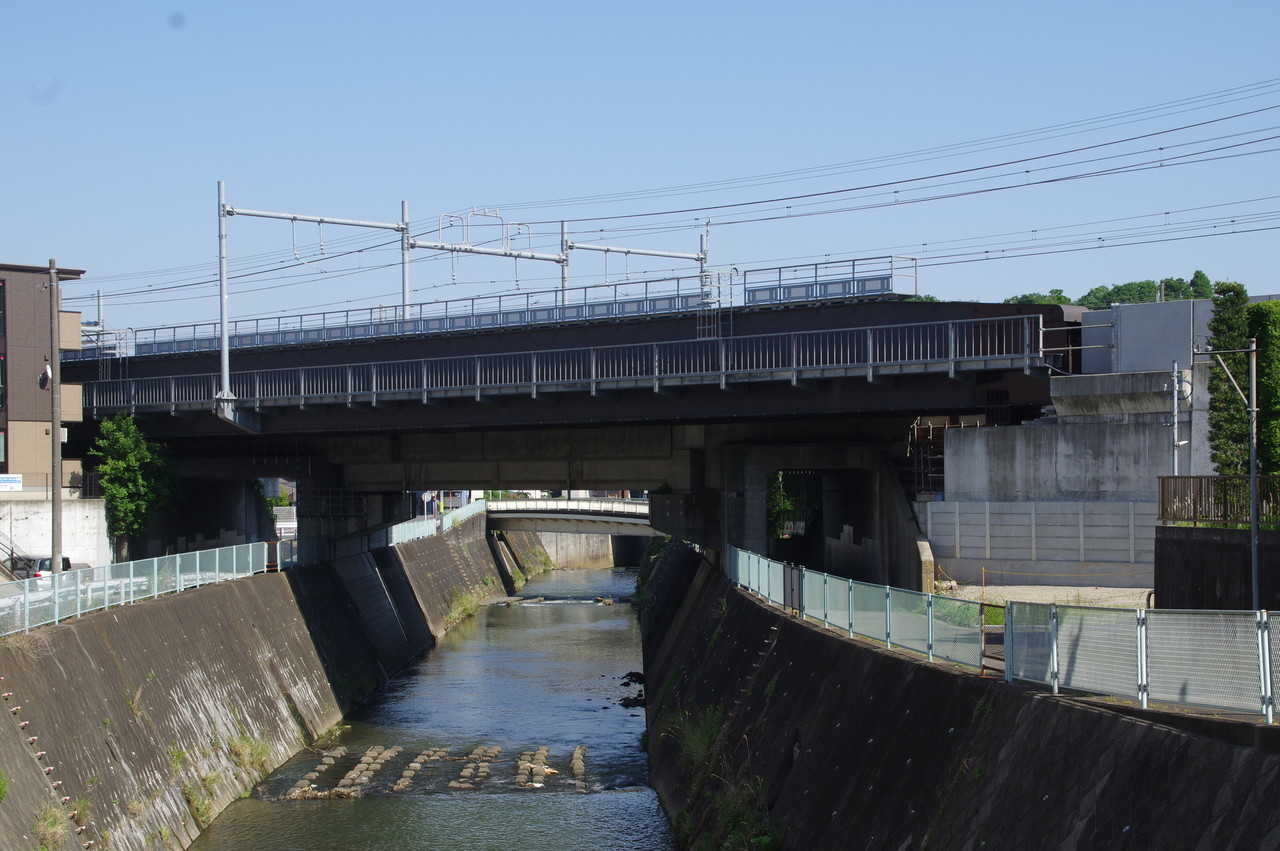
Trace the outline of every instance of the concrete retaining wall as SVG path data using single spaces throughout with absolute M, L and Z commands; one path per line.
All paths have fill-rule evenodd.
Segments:
M 103 500 L 85 499 L 67 499 L 62 502 L 62 554 L 68 556 L 74 564 L 82 566 L 96 566 L 110 563 L 112 554 L 106 530 L 106 520 Z M 49 555 L 52 520 L 52 500 L 24 500 L 0 500 L 0 533 L 28 555 Z
M 8 780 L 8 794 L 0 806 L 0 847 L 35 848 L 39 842 L 33 828 L 41 811 L 48 808 L 65 836 L 43 839 L 48 849 L 79 848 L 91 837 L 99 848 L 134 849 L 188 845 L 205 821 L 383 685 L 388 678 L 433 642 L 461 607 L 503 590 L 478 519 L 445 535 L 323 565 L 248 578 L 104 612 L 0 642 L 0 673 L 7 711 L 0 721 L 0 769 Z M 513 549 L 536 562 L 536 535 L 518 536 Z
M 1020 585 L 1061 584 L 1113 587 L 1152 587 L 1157 506 L 1150 502 L 1000 502 L 949 500 L 917 503 L 917 515 L 931 545 L 936 562 L 946 577 L 963 582 L 981 582 L 985 573 L 987 583 Z
M 611 535 L 602 534 L 554 533 L 540 532 L 539 536 L 552 562 L 559 568 L 575 568 L 579 569 L 611 567 L 614 563 L 614 555 Z
M 1270 804 L 1280 792 L 1280 735 L 1274 727 L 1194 716 L 1122 710 L 1119 706 L 1052 695 L 838 636 L 761 605 L 706 565 L 690 576 L 691 560 L 670 566 L 684 578 L 653 588 L 688 589 L 676 612 L 650 621 L 645 639 L 651 779 L 685 847 L 742 847 L 773 832 L 784 848 L 1197 848 L 1270 847 L 1280 840 L 1280 811 Z

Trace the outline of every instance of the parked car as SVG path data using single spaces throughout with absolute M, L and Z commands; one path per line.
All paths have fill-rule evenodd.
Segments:
M 14 557 L 9 563 L 9 569 L 16 579 L 40 579 L 50 576 L 52 572 L 51 568 L 52 560 L 50 556 L 32 556 L 30 557 Z M 72 570 L 69 556 L 61 556 L 62 571 Z

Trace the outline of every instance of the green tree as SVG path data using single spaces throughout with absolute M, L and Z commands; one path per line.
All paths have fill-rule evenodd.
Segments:
M 1189 283 L 1192 298 L 1200 299 L 1213 298 L 1213 287 L 1208 276 L 1202 271 L 1196 270 Z
M 1055 305 L 1072 304 L 1071 298 L 1066 297 L 1062 289 L 1051 289 L 1048 295 L 1040 293 L 1031 293 L 1005 298 L 1003 304 L 1050 304 Z
M 1250 305 L 1248 311 L 1249 334 L 1257 340 L 1258 352 L 1257 376 L 1258 380 L 1258 449 L 1259 469 L 1262 474 L 1275 475 L 1280 473 L 1280 302 L 1266 301 Z
M 1208 421 L 1211 458 L 1219 475 L 1242 475 L 1247 473 L 1249 434 L 1247 407 L 1216 359 L 1210 374 L 1210 395 Z M 1248 347 L 1248 297 L 1244 286 L 1233 282 L 1217 282 L 1214 286 L 1214 312 L 1209 324 L 1209 346 L 1214 351 L 1240 350 Z M 1220 356 L 1243 391 L 1247 393 L 1248 359 L 1247 354 L 1235 353 Z
M 176 494 L 176 482 L 171 463 L 164 448 L 150 440 L 139 430 L 131 415 L 121 413 L 101 422 L 98 435 L 88 453 L 96 462 L 95 467 L 106 504 L 108 533 L 115 541 L 117 561 L 126 558 L 128 538 L 145 530 L 149 522 Z

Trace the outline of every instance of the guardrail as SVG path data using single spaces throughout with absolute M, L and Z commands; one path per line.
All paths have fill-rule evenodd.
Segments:
M 1041 317 L 1037 315 L 851 328 L 820 331 L 512 353 L 237 372 L 231 375 L 232 391 L 241 406 L 251 408 L 360 403 L 376 405 L 384 402 L 513 395 L 538 395 L 545 392 L 588 392 L 684 385 L 718 385 L 781 380 L 795 383 L 819 378 L 956 372 L 991 368 L 1029 368 L 1042 362 Z M 116 411 L 212 410 L 218 388 L 219 376 L 213 374 L 95 381 L 84 384 L 84 407 L 96 417 Z
M 1002 624 L 986 624 L 982 603 L 848 580 L 730 548 L 725 566 L 729 579 L 758 595 L 841 632 L 980 669 L 995 651 L 1003 657 L 1005 678 L 1048 685 L 1055 694 L 1062 688 L 1135 699 L 1145 708 L 1150 701 L 1261 714 L 1272 723 L 1280 653 L 1266 611 L 1188 611 L 1106 608 L 1018 602 L 1005 603 Z
M 410 305 L 308 313 L 290 316 L 235 320 L 228 325 L 229 347 L 238 349 L 510 327 L 689 312 L 706 306 L 742 303 L 748 305 L 867 297 L 894 293 L 895 280 L 907 281 L 914 292 L 916 277 L 915 259 L 891 256 L 746 270 L 735 285 L 733 274 L 723 272 L 597 284 L 583 287 L 477 296 Z M 128 355 L 157 355 L 218 350 L 220 342 L 218 321 L 116 331 L 111 340 L 87 344 L 81 350 L 63 353 L 63 360 L 81 360 Z
M 100 610 L 266 571 L 268 564 L 268 544 L 260 542 L 230 547 L 186 553 L 55 573 L 45 577 L 0 583 L 0 635 L 8 635 Z

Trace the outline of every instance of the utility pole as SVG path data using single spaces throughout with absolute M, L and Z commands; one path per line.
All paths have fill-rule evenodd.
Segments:
M 1258 405 L 1257 400 L 1257 338 L 1251 338 L 1247 349 L 1212 351 L 1212 356 L 1216 359 L 1239 396 L 1243 399 L 1247 407 L 1250 434 L 1249 445 L 1249 470 L 1248 474 L 1250 503 L 1250 545 L 1252 606 L 1255 611 L 1261 609 L 1259 570 L 1259 515 L 1257 433 Z M 1241 388 L 1223 359 L 1222 354 L 1249 353 L 1249 389 L 1247 395 Z
M 61 491 L 62 469 L 60 377 L 60 314 L 59 281 L 56 260 L 49 259 L 50 352 L 48 367 L 48 385 L 51 397 L 50 435 L 51 439 L 51 481 L 52 514 L 50 560 L 50 570 L 60 573 L 62 564 L 61 555 L 62 533 Z

